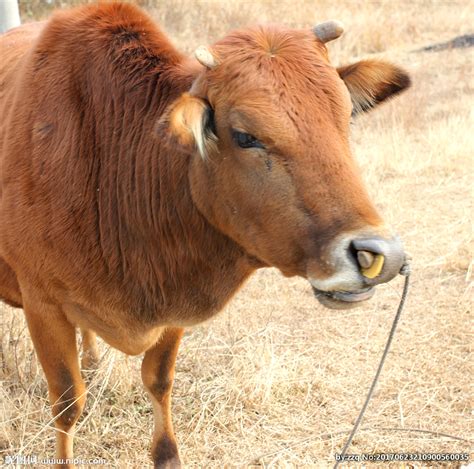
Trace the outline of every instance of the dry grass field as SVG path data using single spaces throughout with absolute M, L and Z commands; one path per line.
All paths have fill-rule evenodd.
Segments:
M 473 49 L 448 49 L 437 52 L 415 52 L 422 47 L 473 31 L 474 6 L 465 1 L 373 1 L 360 3 L 350 0 L 230 2 L 178 0 L 139 1 L 182 49 L 190 52 L 199 44 L 211 42 L 230 29 L 255 22 L 278 22 L 303 28 L 333 16 L 346 23 L 346 35 L 329 47 L 335 64 L 370 56 L 384 57 L 405 66 L 413 77 L 413 86 L 406 94 L 353 122 L 353 149 L 376 205 L 400 235 L 413 258 L 412 289 L 380 381 L 350 453 L 385 452 L 470 452 L 473 458 L 472 319 L 472 190 L 474 135 L 473 100 Z M 380 288 L 368 306 L 346 312 L 326 310 L 314 299 L 308 283 L 301 279 L 286 279 L 273 269 L 258 272 L 218 317 L 187 332 L 178 357 L 173 406 L 175 428 L 185 466 L 209 468 L 234 467 L 325 467 L 334 462 L 334 453 L 340 451 L 363 402 L 381 354 L 400 297 L 402 278 Z M 75 454 L 79 457 L 103 457 L 114 467 L 148 467 L 153 411 L 140 381 L 140 357 L 127 357 L 103 345 L 100 369 L 91 377 L 86 412 L 78 425 Z M 5 454 L 54 456 L 54 434 L 45 380 L 35 356 L 21 311 L 2 306 L 0 318 L 1 339 L 0 402 L 0 450 Z M 74 2 L 22 0 L 23 21 L 48 16 L 51 7 Z

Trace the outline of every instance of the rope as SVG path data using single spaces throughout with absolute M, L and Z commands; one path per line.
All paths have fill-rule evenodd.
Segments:
M 352 430 L 343 448 L 339 459 L 334 466 L 334 469 L 337 469 L 340 463 L 343 462 L 347 451 L 350 446 L 355 435 L 359 427 L 372 396 L 382 370 L 383 366 L 391 345 L 399 320 L 402 311 L 407 297 L 409 284 L 410 268 L 409 264 L 405 264 L 400 271 L 401 275 L 405 276 L 405 279 L 402 296 L 395 316 L 392 325 L 385 348 L 375 375 L 363 406 L 359 414 Z

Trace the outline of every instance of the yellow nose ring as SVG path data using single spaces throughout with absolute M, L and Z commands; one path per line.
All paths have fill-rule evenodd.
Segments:
M 357 252 L 357 259 L 361 267 L 361 271 L 364 276 L 370 279 L 377 277 L 381 272 L 383 268 L 384 262 L 384 256 L 380 254 L 375 254 L 371 252 L 362 250 Z

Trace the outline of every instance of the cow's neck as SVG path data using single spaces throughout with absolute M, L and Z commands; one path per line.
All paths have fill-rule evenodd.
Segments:
M 100 148 L 100 163 L 97 192 L 100 232 L 103 236 L 101 248 L 103 258 L 110 275 L 120 280 L 131 302 L 136 302 L 139 314 L 163 310 L 163 314 L 170 314 L 169 309 L 183 309 L 182 313 L 206 316 L 218 311 L 253 270 L 241 248 L 210 225 L 195 207 L 190 193 L 188 171 L 191 155 L 167 140 L 166 129 L 158 130 L 156 124 L 168 105 L 190 86 L 193 77 L 184 75 L 176 76 L 162 74 L 130 90 L 123 90 L 123 95 L 109 94 L 108 121 L 100 123 L 96 137 Z

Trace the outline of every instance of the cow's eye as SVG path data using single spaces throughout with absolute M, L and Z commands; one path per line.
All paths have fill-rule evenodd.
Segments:
M 250 134 L 234 130 L 233 129 L 232 136 L 237 145 L 242 148 L 264 148 L 264 145 L 252 135 Z

